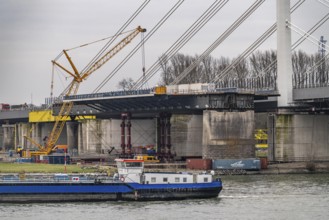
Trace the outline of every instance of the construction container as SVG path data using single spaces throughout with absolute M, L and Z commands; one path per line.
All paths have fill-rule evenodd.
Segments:
M 233 169 L 252 170 L 259 170 L 261 169 L 260 160 L 255 158 L 250 158 L 252 159 L 219 159 L 213 160 L 212 167 L 214 169 Z
M 178 92 L 178 85 L 169 85 L 166 87 L 167 93 L 168 94 L 177 94 Z
M 166 94 L 166 87 L 164 86 L 159 86 L 155 88 L 155 94 Z
M 267 157 L 261 157 L 260 160 L 261 165 L 261 169 L 267 169 L 268 167 L 267 168 L 268 164 L 268 160 Z
M 16 163 L 31 163 L 32 161 L 32 159 L 30 158 L 16 158 Z
M 210 159 L 187 159 L 186 161 L 186 165 L 187 169 L 206 170 L 211 170 L 212 168 L 212 160 Z
M 48 158 L 49 164 L 65 164 L 66 161 L 66 164 L 70 164 L 70 156 L 65 156 L 67 157 L 60 155 L 61 156 L 53 155 L 49 155 Z
M 181 94 L 189 94 L 190 92 L 190 84 L 181 84 L 179 85 L 178 86 L 178 93 Z
M 147 149 L 143 147 L 132 147 L 132 150 L 133 154 L 147 154 Z

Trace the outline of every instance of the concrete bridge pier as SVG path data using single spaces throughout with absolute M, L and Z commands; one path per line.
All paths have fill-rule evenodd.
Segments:
M 78 153 L 78 133 L 79 123 L 76 121 L 68 121 L 70 122 L 66 122 L 67 137 L 67 141 L 68 151 L 71 155 L 74 155 Z
M 255 152 L 254 131 L 255 127 L 254 116 L 254 111 L 236 112 L 221 112 L 213 110 L 205 110 L 203 113 L 203 127 L 202 154 L 203 158 L 208 159 L 230 159 L 251 158 L 255 158 Z
M 292 162 L 293 161 L 327 161 L 329 158 L 329 115 L 321 114 L 315 114 L 284 112 L 280 112 L 276 113 L 268 114 L 268 157 L 270 161 Z
M 31 128 L 23 135 L 25 135 L 31 138 L 36 142 L 43 146 L 45 146 L 46 143 L 50 135 L 54 125 L 54 123 L 50 122 L 52 123 L 30 123 L 29 127 Z M 56 144 L 61 145 L 67 144 L 67 139 L 66 128 L 65 126 Z M 23 147 L 27 149 L 34 148 L 38 148 L 30 142 L 29 141 L 25 141 L 26 145 Z
M 14 148 L 15 129 L 15 125 L 5 124 L 3 126 L 2 124 L 3 134 L 3 141 L 2 146 L 3 150 L 7 151 L 9 150 L 13 150 Z
M 26 139 L 23 137 L 29 132 L 30 128 L 30 124 L 28 123 L 19 123 L 15 125 L 16 127 L 16 131 L 15 142 L 16 147 L 20 146 L 25 147 L 26 145 Z
M 201 157 L 202 153 L 202 144 L 203 122 L 203 115 L 186 115 L 174 114 L 171 118 L 171 144 L 172 142 L 171 152 L 178 157 L 183 158 L 190 158 Z

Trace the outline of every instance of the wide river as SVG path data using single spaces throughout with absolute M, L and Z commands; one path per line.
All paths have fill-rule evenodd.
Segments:
M 30 220 L 74 220 L 95 219 L 100 220 L 105 219 L 109 220 L 118 219 L 122 220 L 167 219 L 186 219 L 190 220 L 195 219 L 264 219 L 268 220 L 273 219 L 309 219 L 313 220 L 322 219 L 329 219 L 329 174 L 313 174 L 303 175 L 295 174 L 293 175 L 260 175 L 226 176 L 222 177 L 224 188 L 219 197 L 214 199 L 201 199 L 195 200 L 173 201 L 141 202 L 110 202 L 88 203 L 50 203 L 28 204 L 0 204 L 0 220 L 11 220 L 15 219 Z

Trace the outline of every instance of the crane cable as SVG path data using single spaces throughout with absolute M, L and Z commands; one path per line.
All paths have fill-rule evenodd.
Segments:
M 123 34 L 123 32 L 122 32 L 132 21 L 146 6 L 150 1 L 151 0 L 145 0 L 143 3 L 134 13 L 125 23 L 117 32 L 114 36 L 108 38 L 112 39 L 98 52 L 98 53 L 87 65 L 81 72 L 82 73 L 88 69 L 93 65 L 104 52 L 113 42 L 120 34 Z M 58 97 L 58 101 L 59 99 L 60 101 L 67 92 L 71 86 L 71 82 L 61 93 Z M 61 51 L 61 53 L 53 60 L 56 61 L 63 55 L 63 51 Z M 82 46 L 75 47 L 77 48 L 85 45 L 80 45 Z M 95 43 L 101 41 L 99 40 L 100 41 L 94 41 L 96 42 Z M 89 44 L 94 43 L 94 42 L 89 43 Z M 104 41 L 106 39 L 105 37 Z M 75 48 L 70 48 L 73 49 Z
M 145 0 L 143 3 L 134 13 L 124 24 L 117 32 L 114 36 L 116 36 L 110 40 L 98 53 L 87 65 L 87 66 L 82 69 L 81 74 L 85 73 L 105 52 L 109 47 L 123 31 L 140 13 L 146 6 L 150 1 L 151 0 Z
M 142 42 L 140 42 L 115 68 L 94 90 L 93 93 L 95 93 L 99 92 L 99 90 L 103 88 L 106 83 L 115 75 L 130 58 L 139 50 L 142 45 Z M 145 43 L 163 24 L 179 7 L 184 1 L 185 0 L 179 0 L 160 20 L 145 37 L 143 43 Z
M 93 44 L 98 43 L 105 40 L 111 39 L 117 37 L 121 35 L 123 35 L 127 33 L 133 32 L 136 29 L 131 29 L 133 30 L 129 30 L 124 32 L 119 33 L 116 37 L 116 35 L 111 36 L 101 39 L 87 43 L 71 48 L 67 49 L 64 50 L 67 51 L 73 50 L 83 47 L 88 46 Z
M 142 57 L 142 69 L 143 79 L 145 76 L 145 49 L 144 36 L 144 32 L 142 32 L 141 35 L 141 43 L 142 47 L 141 45 Z
M 204 13 L 185 31 L 183 35 L 181 35 L 179 39 L 177 39 L 175 43 L 164 53 L 166 57 L 166 60 L 168 60 L 177 53 L 177 51 L 185 45 L 203 26 L 228 2 L 227 0 L 222 1 L 224 0 L 219 1 L 217 0 L 211 5 L 210 5 Z M 161 66 L 159 61 L 157 61 L 148 69 L 145 80 L 148 80 L 159 70 Z M 139 78 L 136 82 L 132 89 L 137 89 L 141 87 L 142 78 Z

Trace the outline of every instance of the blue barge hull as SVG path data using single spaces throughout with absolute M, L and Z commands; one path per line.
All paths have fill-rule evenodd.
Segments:
M 194 198 L 208 198 L 217 197 L 222 188 L 222 182 L 220 180 L 212 182 L 204 183 L 170 184 L 150 184 L 128 183 L 120 183 L 116 182 L 112 183 L 0 183 L 0 202 L 52 202 L 75 201 L 102 201 L 131 200 L 136 201 L 159 200 L 189 199 Z

